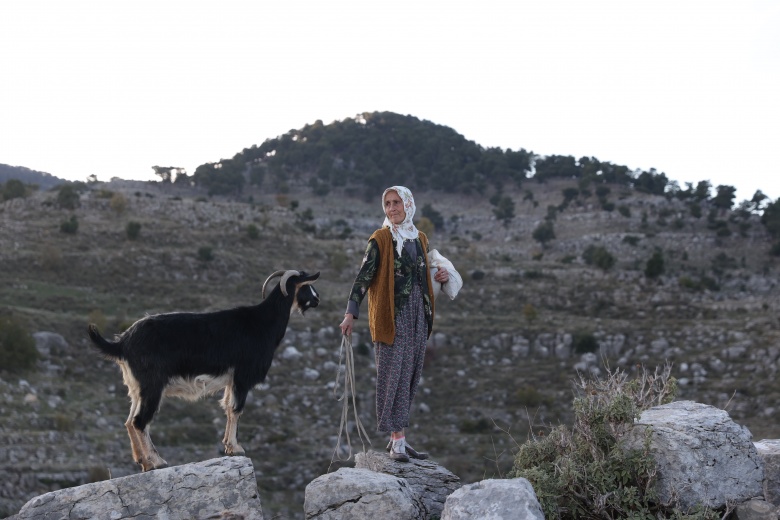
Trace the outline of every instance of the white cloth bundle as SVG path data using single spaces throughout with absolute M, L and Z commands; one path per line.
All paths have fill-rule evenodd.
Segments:
M 431 276 L 434 292 L 434 297 L 437 297 L 439 292 L 442 291 L 450 297 L 450 299 L 454 299 L 463 285 L 462 279 L 452 263 L 435 249 L 429 251 L 428 256 L 428 264 L 431 270 Z M 449 272 L 449 281 L 445 285 L 435 281 L 433 277 L 440 266 Z

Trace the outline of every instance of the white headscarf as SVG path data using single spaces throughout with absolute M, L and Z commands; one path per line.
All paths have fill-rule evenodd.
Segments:
M 419 232 L 413 223 L 413 219 L 416 208 L 412 193 L 408 188 L 401 186 L 392 186 L 384 191 L 382 195 L 382 207 L 384 213 L 384 207 L 385 195 L 390 191 L 395 191 L 399 196 L 403 203 L 406 215 L 404 220 L 399 224 L 394 224 L 385 216 L 383 227 L 388 227 L 396 241 L 396 248 L 399 256 L 401 255 L 404 240 L 412 240 L 418 238 Z

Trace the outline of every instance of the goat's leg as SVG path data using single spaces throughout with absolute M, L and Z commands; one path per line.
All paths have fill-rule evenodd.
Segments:
M 125 423 L 128 433 L 130 439 L 132 455 L 134 461 L 140 464 L 143 457 L 142 449 L 143 444 L 133 423 L 133 420 L 137 412 L 140 405 L 140 398 L 131 395 L 131 403 L 130 412 L 127 420 Z
M 164 468 L 168 466 L 167 462 L 161 458 L 153 444 L 149 432 L 149 425 L 159 406 L 162 396 L 162 388 L 147 388 L 141 394 L 141 398 L 137 414 L 131 418 L 129 429 L 134 429 L 141 447 L 141 453 L 140 460 L 136 460 L 142 467 L 142 471 L 146 472 L 150 470 Z
M 227 419 L 225 433 L 223 439 L 223 443 L 226 455 L 232 456 L 237 455 L 245 455 L 245 450 L 239 444 L 237 440 L 237 432 L 238 420 L 243 410 L 236 411 L 235 389 L 231 383 L 225 387 L 224 395 L 221 404 L 226 414 Z M 241 403 L 245 402 L 246 396 L 244 396 Z
M 146 459 L 145 452 L 145 443 L 141 433 L 135 426 L 134 420 L 139 411 L 141 402 L 140 391 L 140 386 L 137 379 L 133 375 L 128 365 L 121 361 L 119 365 L 123 373 L 123 379 L 124 383 L 128 389 L 128 395 L 131 401 L 130 412 L 125 424 L 130 441 L 133 460 L 144 467 L 142 461 Z

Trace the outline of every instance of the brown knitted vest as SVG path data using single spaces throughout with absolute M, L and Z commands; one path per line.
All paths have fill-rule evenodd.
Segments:
M 395 305 L 394 294 L 394 261 L 392 235 L 389 228 L 384 227 L 374 232 L 370 238 L 376 241 L 379 251 L 379 267 L 371 284 L 368 291 L 368 312 L 369 326 L 373 341 L 393 345 L 395 334 L 394 310 Z M 432 289 L 432 282 L 427 257 L 428 243 L 427 236 L 419 231 L 419 235 L 425 259 L 427 283 L 432 314 L 434 316 L 434 297 Z M 428 336 L 432 333 L 429 329 Z

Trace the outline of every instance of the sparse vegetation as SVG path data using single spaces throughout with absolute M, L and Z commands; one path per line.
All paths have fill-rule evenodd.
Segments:
M 0 316 L 0 371 L 6 371 L 14 373 L 28 370 L 34 367 L 39 356 L 33 339 L 27 327 L 20 319 L 10 316 Z
M 142 226 L 142 224 L 138 222 L 134 221 L 129 221 L 126 226 L 126 235 L 129 240 L 135 240 L 139 237 Z
M 62 221 L 60 225 L 60 232 L 67 234 L 73 234 L 77 233 L 79 226 L 78 220 L 75 215 L 71 215 L 70 219 Z
M 623 442 L 641 412 L 653 406 L 671 402 L 677 393 L 677 381 L 671 375 L 671 365 L 651 372 L 642 368 L 633 380 L 626 372 L 619 370 L 609 371 L 604 379 L 580 377 L 575 385 L 574 422 L 571 428 L 563 425 L 554 427 L 544 436 L 535 435 L 519 447 L 510 477 L 523 477 L 530 481 L 539 500 L 546 518 L 569 519 L 638 518 L 646 519 L 667 518 L 676 512 L 660 508 L 654 488 L 656 477 L 655 461 L 648 450 L 649 436 L 645 437 L 645 449 L 627 449 Z M 686 511 L 686 519 L 716 520 L 716 512 L 689 515 Z

